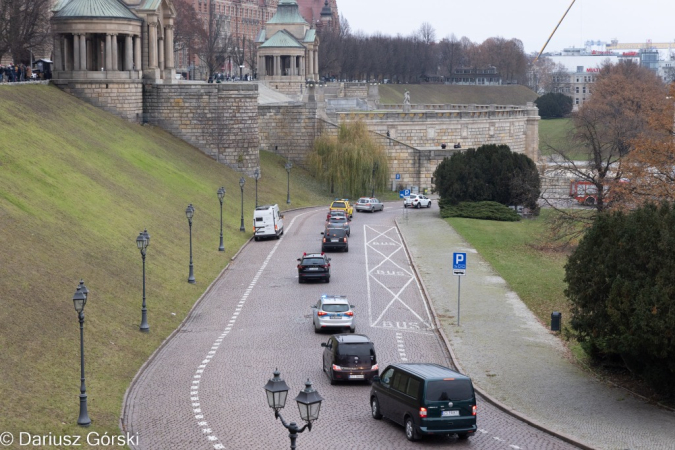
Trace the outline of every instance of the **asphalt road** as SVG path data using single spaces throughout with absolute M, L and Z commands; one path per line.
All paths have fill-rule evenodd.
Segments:
M 298 437 L 298 447 L 309 449 L 402 449 L 422 447 L 440 447 L 494 449 L 565 449 L 574 447 L 515 419 L 478 398 L 478 433 L 467 441 L 437 436 L 415 444 L 407 442 L 402 428 L 387 420 L 377 421 L 370 417 L 368 384 L 331 384 L 322 370 L 322 344 L 330 334 L 315 334 L 312 327 L 310 306 L 324 293 L 348 296 L 356 308 L 356 332 L 368 335 L 375 344 L 381 369 L 393 362 L 432 362 L 450 366 L 446 349 L 432 327 L 433 323 L 393 219 L 403 214 L 431 214 L 434 210 L 404 210 L 400 202 L 386 204 L 384 212 L 354 214 L 348 253 L 331 253 L 331 283 L 298 283 L 296 260 L 304 252 L 318 252 L 327 208 L 291 212 L 285 215 L 286 233 L 281 239 L 249 243 L 194 309 L 182 327 L 141 370 L 129 391 L 123 411 L 122 424 L 125 430 L 139 434 L 139 449 L 279 449 L 289 447 L 288 434 L 267 405 L 264 387 L 276 367 L 290 388 L 286 408 L 281 412 L 286 422 L 301 421 L 294 399 L 308 378 L 324 398 L 319 419 L 310 432 L 306 431 Z

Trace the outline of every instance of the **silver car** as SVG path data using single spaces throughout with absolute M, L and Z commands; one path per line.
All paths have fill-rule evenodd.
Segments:
M 312 310 L 314 330 L 317 333 L 322 330 L 339 328 L 340 329 L 349 329 L 350 333 L 355 333 L 354 305 L 350 305 L 346 296 L 336 296 L 323 294 L 316 304 L 311 306 Z
M 384 204 L 375 198 L 371 198 L 361 197 L 355 205 L 356 212 L 367 211 L 374 212 L 379 210 L 383 212 Z

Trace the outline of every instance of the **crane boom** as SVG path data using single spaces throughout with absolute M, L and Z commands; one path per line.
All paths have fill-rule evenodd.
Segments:
M 571 4 L 569 6 L 551 34 L 539 53 L 533 62 L 536 62 L 541 55 L 551 39 L 558 28 L 575 2 L 577 0 L 572 0 Z

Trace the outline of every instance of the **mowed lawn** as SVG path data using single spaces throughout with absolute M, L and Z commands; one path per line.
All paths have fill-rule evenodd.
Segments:
M 457 218 L 446 219 L 450 225 L 480 253 L 504 279 L 542 323 L 549 327 L 552 311 L 560 311 L 563 315 L 563 321 L 569 318 L 569 304 L 564 295 L 564 266 L 567 260 L 567 254 L 547 249 L 546 242 L 547 227 L 545 220 L 552 210 L 542 210 L 540 217 L 516 222 L 504 222 Z
M 492 104 L 501 105 L 524 105 L 528 102 L 534 102 L 538 96 L 535 92 L 525 86 L 515 85 L 493 86 L 475 86 L 432 84 L 379 84 L 380 103 L 384 104 L 402 104 L 406 89 L 410 92 L 411 104 L 467 104 L 488 105 Z
M 76 425 L 79 403 L 80 370 L 79 323 L 71 300 L 81 277 L 90 291 L 85 313 L 86 384 L 92 425 L 86 432 L 117 434 L 123 395 L 141 365 L 186 316 L 190 308 L 250 236 L 255 195 L 253 178 L 246 178 L 244 197 L 245 232 L 239 232 L 241 209 L 240 174 L 210 159 L 198 150 L 158 128 L 128 123 L 48 86 L 0 86 L 0 384 L 0 432 L 64 435 L 81 435 L 85 431 Z M 286 181 L 285 160 L 273 154 L 261 153 L 262 177 L 258 183 L 260 204 L 277 203 L 286 210 Z M 294 166 L 290 180 L 292 207 L 328 204 L 329 196 L 303 169 Z M 149 334 L 139 332 L 142 296 L 142 260 L 134 240 L 146 227 L 152 238 L 147 253 L 147 298 Z M 196 284 L 187 284 L 189 261 L 189 231 L 184 209 L 191 203 L 195 209 L 192 231 Z M 225 252 L 218 252 L 220 219 L 217 189 L 225 186 L 224 217 Z
M 548 156 L 553 154 L 557 154 L 553 149 L 564 152 L 571 160 L 587 160 L 590 152 L 589 148 L 583 146 L 579 148 L 574 147 L 570 139 L 570 134 L 573 129 L 573 123 L 571 118 L 560 118 L 558 119 L 548 119 L 539 121 L 539 148 L 542 156 Z

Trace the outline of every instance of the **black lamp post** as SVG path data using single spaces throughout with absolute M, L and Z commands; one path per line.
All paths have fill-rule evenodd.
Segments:
M 255 206 L 257 209 L 258 205 L 258 188 L 257 188 L 259 177 L 260 179 L 260 169 L 258 168 L 256 168 L 254 172 L 255 186 Z
M 287 172 L 287 204 L 291 204 L 290 195 L 290 172 L 292 167 L 292 163 L 290 161 L 286 163 L 285 168 Z
M 84 284 L 83 280 L 81 280 L 73 297 L 73 301 L 75 309 L 78 314 L 79 322 L 80 326 L 81 368 L 80 406 L 79 415 L 77 423 L 82 426 L 89 426 L 91 421 L 88 415 L 87 404 L 87 399 L 85 382 L 84 361 L 84 345 L 83 341 L 84 309 L 87 300 L 88 290 Z
M 376 171 L 378 170 L 379 166 L 378 162 L 375 162 L 373 166 L 372 177 L 372 185 L 371 198 L 374 197 L 374 193 L 375 177 Z
M 150 236 L 145 228 L 144 232 L 139 233 L 139 235 L 136 240 L 137 246 L 142 256 L 143 266 L 143 288 L 142 311 L 142 319 L 140 327 L 140 331 L 145 332 L 149 332 L 149 326 L 147 320 L 146 295 L 146 286 L 145 279 L 146 281 L 145 270 L 145 263 L 147 247 L 149 246 Z
M 220 187 L 217 192 L 217 194 L 220 204 L 220 240 L 219 251 L 225 251 L 223 240 L 223 222 L 222 218 L 223 204 L 224 194 L 225 196 L 226 191 L 224 187 Z
M 191 236 L 192 221 L 194 214 L 194 207 L 190 203 L 185 212 L 189 223 L 190 251 L 190 256 L 189 273 L 188 282 L 192 284 L 196 283 L 193 269 L 192 243 L 192 234 Z
M 289 389 L 284 380 L 280 378 L 280 372 L 276 368 L 273 378 L 269 380 L 265 387 L 269 407 L 275 411 L 275 417 L 281 420 L 282 424 L 289 432 L 289 436 L 291 444 L 291 449 L 296 449 L 296 441 L 298 434 L 304 432 L 305 429 L 311 430 L 313 422 L 318 419 L 321 403 L 324 399 L 320 396 L 318 392 L 312 388 L 312 384 L 308 379 L 304 388 L 295 399 L 299 409 L 302 420 L 306 422 L 302 429 L 294 422 L 287 424 L 284 420 L 279 411 L 284 408 Z
M 239 183 L 241 191 L 241 218 L 240 231 L 244 232 L 245 231 L 243 214 L 243 196 L 245 181 L 244 177 L 240 177 Z

